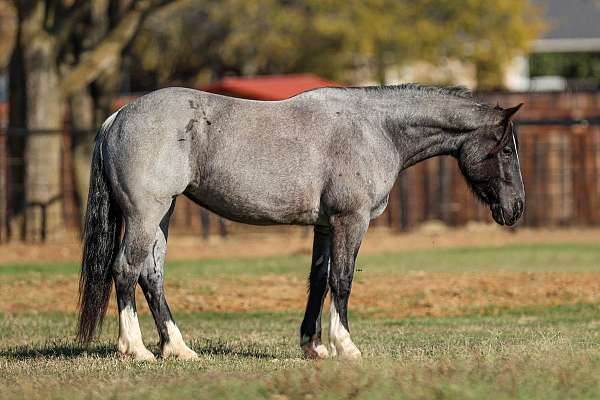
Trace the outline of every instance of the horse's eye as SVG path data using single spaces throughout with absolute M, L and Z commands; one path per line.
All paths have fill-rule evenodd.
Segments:
M 506 155 L 508 155 L 512 154 L 512 148 L 508 147 L 506 147 L 503 149 L 503 153 Z

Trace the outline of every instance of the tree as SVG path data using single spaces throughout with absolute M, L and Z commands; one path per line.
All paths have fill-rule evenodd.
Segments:
M 600 52 L 573 52 L 571 53 L 540 53 L 532 54 L 529 58 L 530 75 L 533 77 L 548 76 L 560 76 L 567 79 L 570 88 L 600 88 Z
M 492 2 L 484 0 L 470 0 L 464 2 L 462 7 L 447 7 L 450 14 L 456 16 L 458 34 L 455 42 L 456 52 L 458 57 L 474 64 L 476 68 L 478 88 L 483 89 L 498 89 L 503 87 L 503 74 L 507 64 L 517 56 L 525 54 L 536 37 L 545 29 L 545 24 L 541 17 L 541 8 L 532 2 L 516 0 Z
M 15 12 L 8 0 L 0 0 L 0 71 L 8 64 L 8 60 L 13 47 L 15 32 Z
M 524 0 L 508 0 L 501 2 L 477 0 L 220 0 L 189 1 L 185 0 L 154 16 L 154 21 L 143 28 L 134 50 L 141 70 L 156 72 L 158 84 L 163 84 L 178 78 L 187 79 L 202 71 L 202 79 L 218 78 L 227 74 L 257 74 L 303 72 L 315 72 L 332 79 L 356 81 L 353 71 L 366 71 L 366 77 L 385 84 L 389 68 L 423 60 L 438 64 L 452 58 L 475 64 L 479 85 L 484 88 L 501 86 L 503 68 L 514 56 L 525 52 L 529 44 L 539 33 L 542 27 L 537 8 Z
M 336 48 L 342 49 L 341 36 L 321 31 L 314 23 L 316 10 L 309 2 L 272 0 L 202 0 L 198 1 L 182 0 L 153 15 L 142 28 L 134 44 L 133 54 L 138 62 L 134 63 L 134 79 L 142 76 L 142 87 L 165 85 L 174 81 L 198 81 L 203 83 L 229 75 L 247 75 L 301 72 L 316 72 L 329 78 L 338 78 L 343 70 L 350 65 L 350 55 L 339 53 Z
M 476 68 L 478 88 L 488 89 L 502 87 L 504 67 L 516 56 L 524 53 L 543 28 L 539 10 L 528 1 L 510 0 L 495 2 L 484 0 L 403 0 L 345 0 L 342 8 L 339 0 L 326 0 L 317 2 L 324 11 L 321 24 L 342 32 L 349 50 L 360 55 L 361 59 L 373 72 L 374 77 L 381 83 L 386 83 L 386 72 L 390 66 L 404 65 L 416 61 L 427 61 L 440 64 L 449 59 L 455 59 L 474 64 Z
M 9 145 L 11 153 L 25 157 L 25 170 L 13 171 L 16 175 L 21 174 L 25 184 L 24 193 L 17 194 L 21 199 L 13 199 L 13 204 L 23 204 L 22 214 L 26 221 L 27 231 L 23 233 L 26 239 L 34 240 L 39 239 L 39 233 L 45 231 L 52 235 L 63 230 L 61 174 L 62 135 L 44 133 L 50 130 L 60 132 L 63 128 L 67 99 L 84 89 L 119 62 L 123 51 L 134 37 L 145 16 L 165 2 L 149 1 L 80 0 L 64 1 L 20 0 L 13 2 L 17 13 L 17 30 L 16 41 L 10 62 L 9 75 L 10 86 L 9 91 L 10 110 L 9 127 L 30 132 L 26 137 L 16 138 Z M 74 57 L 71 39 L 78 24 L 94 9 L 108 10 L 118 5 L 123 11 L 118 19 L 94 44 Z

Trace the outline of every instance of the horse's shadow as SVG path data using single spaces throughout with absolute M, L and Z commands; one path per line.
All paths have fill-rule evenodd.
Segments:
M 259 346 L 254 345 L 244 346 L 235 346 L 226 342 L 220 341 L 203 341 L 202 343 L 196 342 L 193 343 L 193 348 L 199 355 L 220 356 L 236 356 L 242 358 L 250 358 L 267 360 L 270 359 L 275 359 L 280 358 L 276 355 L 267 351 Z
M 98 358 L 106 358 L 113 357 L 119 354 L 115 346 L 108 344 L 99 344 L 87 347 L 75 344 L 62 343 L 60 344 L 43 344 L 38 346 L 26 345 L 22 345 L 0 350 L 0 358 L 16 360 L 27 360 L 47 358 L 61 358 L 72 359 L 86 356 L 90 356 Z M 274 359 L 278 358 L 276 355 L 255 346 L 241 347 L 243 346 L 233 346 L 225 342 L 217 341 L 205 341 L 202 343 L 195 342 L 192 347 L 200 356 L 233 356 L 243 358 L 266 359 Z M 158 354 L 158 348 L 150 347 L 150 349 L 155 355 Z
M 0 353 L 0 358 L 6 358 L 16 360 L 28 360 L 42 358 L 78 358 L 86 355 L 103 358 L 109 357 L 115 354 L 116 350 L 114 346 L 106 345 L 98 345 L 91 347 L 86 347 L 74 344 L 44 344 L 40 346 L 23 345 L 1 350 Z

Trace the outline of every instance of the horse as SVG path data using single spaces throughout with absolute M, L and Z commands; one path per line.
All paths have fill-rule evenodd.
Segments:
M 90 186 L 84 227 L 78 338 L 83 344 L 91 341 L 103 322 L 114 281 L 119 315 L 118 351 L 139 360 L 156 359 L 143 343 L 136 310 L 135 289 L 139 282 L 159 332 L 161 357 L 196 358 L 197 354 L 187 346 L 166 302 L 163 281 L 169 222 L 177 196 L 182 195 L 225 218 L 242 223 L 260 225 L 289 224 L 314 226 L 314 236 L 307 305 L 300 329 L 300 347 L 306 357 L 316 359 L 336 356 L 352 360 L 362 356 L 350 337 L 347 312 L 357 254 L 370 221 L 380 215 L 387 206 L 389 193 L 400 172 L 419 162 L 438 155 L 453 155 L 476 198 L 489 206 L 494 221 L 501 225 L 513 225 L 523 213 L 525 197 L 514 125 L 511 118 L 523 104 L 506 109 L 477 102 L 467 89 L 460 87 L 441 88 L 414 84 L 393 86 L 313 89 L 282 101 L 259 101 L 235 98 L 184 88 L 164 88 L 140 97 L 111 115 L 98 130 L 92 159 Z M 321 339 L 321 313 L 327 292 L 331 292 L 329 351 Z

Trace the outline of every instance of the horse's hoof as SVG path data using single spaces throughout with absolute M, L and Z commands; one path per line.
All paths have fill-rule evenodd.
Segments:
M 195 360 L 199 358 L 198 354 L 194 351 L 188 348 L 187 350 L 179 353 L 175 355 L 176 358 L 180 360 Z
M 193 360 L 198 359 L 198 354 L 194 351 L 189 348 L 185 345 L 181 346 L 172 346 L 168 345 L 163 348 L 162 355 L 162 359 L 172 358 L 176 358 L 180 360 Z
M 120 354 L 125 357 L 130 357 L 137 361 L 156 361 L 155 355 L 143 346 L 143 344 L 133 345 L 128 344 L 120 340 L 117 347 Z
M 135 361 L 144 362 L 153 362 L 157 361 L 153 353 L 146 349 L 138 351 L 131 353 L 130 353 L 133 357 Z
M 325 359 L 329 357 L 329 353 L 327 349 L 323 344 L 319 342 L 312 341 L 302 346 L 302 349 L 306 358 L 316 360 Z
M 338 356 L 337 351 L 337 350 L 334 343 L 332 342 L 330 342 L 330 354 L 332 358 L 336 358 Z
M 360 351 L 349 338 L 349 336 L 340 342 L 331 342 L 331 352 L 333 357 L 337 357 L 343 360 L 359 360 L 363 357 Z
M 339 353 L 339 358 L 345 360 L 353 361 L 357 361 L 362 359 L 362 355 L 360 351 L 356 348 L 352 349 L 354 350 L 348 351 L 344 351 L 343 353 Z

